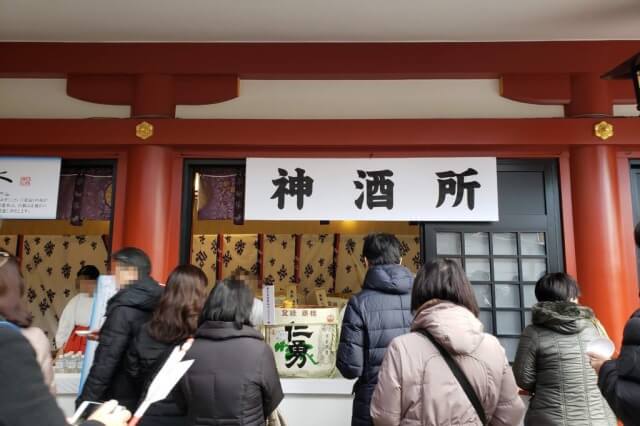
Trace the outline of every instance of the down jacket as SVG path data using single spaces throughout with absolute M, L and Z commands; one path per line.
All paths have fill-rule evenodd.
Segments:
M 620 356 L 615 360 L 605 362 L 600 370 L 598 384 L 602 393 L 609 403 L 615 413 L 626 426 L 636 426 L 640 424 L 640 310 L 635 312 L 625 326 Z
M 194 359 L 195 361 L 182 379 L 176 396 L 179 405 L 187 411 L 189 425 L 199 426 L 212 425 L 239 426 L 263 426 L 267 417 L 276 409 L 284 397 L 272 350 L 264 342 L 261 334 L 251 326 L 244 326 L 239 331 L 232 322 L 205 321 L 198 329 L 192 346 L 185 356 L 185 360 Z
M 141 329 L 128 348 L 125 366 L 127 372 L 141 391 L 141 400 L 151 382 L 170 354 L 174 347 L 183 342 L 178 342 L 174 344 L 157 341 L 149 334 L 147 322 Z M 139 422 L 137 426 L 175 426 L 186 425 L 186 417 L 184 413 L 176 404 L 174 391 L 167 398 L 151 405 Z
M 387 352 L 379 374 L 379 381 L 372 399 L 371 412 L 375 426 L 429 426 L 480 425 L 481 421 L 466 394 L 438 350 L 425 336 L 415 332 L 394 339 Z M 481 401 L 489 425 L 512 426 L 519 425 L 525 410 L 503 348 L 495 337 L 484 333 L 482 323 L 466 308 L 447 302 L 432 300 L 419 309 L 412 326 L 412 330 L 427 330 L 456 360 Z
M 368 268 L 362 291 L 351 298 L 345 311 L 337 357 L 337 367 L 344 377 L 351 379 L 358 378 L 354 388 L 354 394 L 352 426 L 367 426 L 372 424 L 369 412 L 371 397 L 378 380 L 378 372 L 387 348 L 394 338 L 409 332 L 412 319 L 410 308 L 410 293 L 413 281 L 413 275 L 408 269 L 400 265 L 381 265 Z
M 569 302 L 542 302 L 535 305 L 532 312 L 532 324 L 525 329 L 521 338 L 513 368 L 518 385 L 532 394 L 528 411 L 525 420 L 525 425 L 596 426 L 616 425 L 615 416 L 598 390 L 596 374 L 590 366 L 586 351 L 587 343 L 603 334 L 591 309 Z
M 135 410 L 141 391 L 129 374 L 125 370 L 126 351 L 143 324 L 147 322 L 156 306 L 163 291 L 162 287 L 150 277 L 146 277 L 132 284 L 121 290 L 107 304 L 106 319 L 100 331 L 100 342 L 96 350 L 94 361 L 81 393 L 76 402 L 77 406 L 84 401 L 103 401 L 114 399 L 131 411 Z

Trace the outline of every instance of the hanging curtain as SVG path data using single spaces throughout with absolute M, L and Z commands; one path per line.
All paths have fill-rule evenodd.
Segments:
M 61 174 L 57 218 L 64 220 L 69 220 L 74 225 L 81 226 L 84 219 L 95 220 L 110 220 L 112 215 L 113 195 L 113 183 L 112 168 L 83 168 L 63 169 Z
M 211 235 L 194 235 L 192 241 L 192 253 L 191 264 L 200 268 L 208 278 L 209 288 L 213 288 L 216 281 L 217 273 L 218 245 L 218 234 L 213 234 Z
M 50 340 L 53 349 L 55 348 L 54 339 L 58 324 L 59 317 L 67 303 L 77 292 L 75 285 L 76 276 L 79 269 L 86 265 L 95 265 L 101 273 L 105 273 L 108 255 L 102 235 L 26 235 L 23 240 L 22 253 L 22 271 L 26 285 L 25 299 L 34 317 L 34 325 L 43 329 Z
M 208 168 L 200 170 L 200 178 L 198 204 L 198 220 L 233 220 L 235 224 L 244 224 L 244 174 L 243 170 L 235 168 L 217 168 Z
M 57 213 L 57 218 L 67 220 L 71 218 L 76 178 L 78 174 L 63 174 L 60 178 L 60 182 L 58 202 Z
M 294 272 L 295 268 L 296 244 L 296 238 L 294 234 L 267 234 L 263 236 L 263 268 L 264 284 L 269 285 L 275 285 L 276 293 L 281 293 L 285 291 L 285 287 L 295 282 Z
M 300 257 L 301 282 L 302 292 L 306 298 L 306 302 L 310 304 L 315 303 L 315 290 L 322 289 L 326 290 L 329 294 L 333 293 L 334 287 L 335 266 L 334 261 L 334 234 L 303 234 L 301 242 Z

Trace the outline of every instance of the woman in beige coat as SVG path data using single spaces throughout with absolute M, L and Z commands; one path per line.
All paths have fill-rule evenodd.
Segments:
M 32 326 L 33 316 L 26 307 L 23 300 L 25 289 L 24 282 L 16 264 L 16 260 L 4 251 L 0 251 L 0 268 L 7 265 L 1 272 L 8 276 L 0 275 L 0 314 L 8 321 L 19 328 L 22 334 L 30 344 L 35 354 L 43 375 L 45 382 L 52 394 L 55 394 L 54 372 L 49 341 L 43 331 L 39 328 Z M 6 289 L 10 285 L 6 283 L 18 281 L 18 290 L 20 292 L 16 295 Z
M 49 388 L 52 394 L 56 395 L 56 389 L 54 379 L 54 374 L 53 363 L 49 341 L 45 334 L 39 327 L 32 326 L 21 329 L 22 334 L 29 342 L 34 350 L 38 362 L 44 377 L 45 383 Z
M 418 273 L 413 286 L 411 307 L 415 314 L 412 330 L 427 330 L 453 357 L 463 371 L 481 402 L 489 425 L 518 425 L 522 419 L 525 409 L 502 346 L 494 336 L 484 333 L 482 323 L 477 319 L 478 309 L 473 291 L 461 267 L 455 260 L 439 259 L 426 264 Z M 379 374 L 379 380 L 373 396 L 371 414 L 375 425 L 385 426 L 414 425 L 429 426 L 478 425 L 482 424 L 472 404 L 436 347 L 424 336 L 415 331 L 394 339 L 388 349 Z

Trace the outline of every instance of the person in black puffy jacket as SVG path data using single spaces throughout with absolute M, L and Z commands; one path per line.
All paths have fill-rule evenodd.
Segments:
M 637 310 L 631 317 L 624 328 L 622 346 L 619 357 L 614 360 L 608 360 L 594 354 L 589 354 L 591 365 L 598 375 L 598 385 L 603 395 L 618 418 L 627 426 L 640 426 L 640 310 Z M 635 229 L 635 244 L 640 248 L 640 222 Z
M 250 322 L 253 299 L 253 292 L 241 281 L 224 280 L 218 283 L 211 293 L 205 305 L 193 343 L 184 360 L 194 359 L 194 363 L 182 379 L 176 392 L 176 402 L 187 411 L 189 425 L 264 426 L 267 418 L 278 406 L 284 397 L 274 358 L 273 352 Z
M 166 288 L 149 322 L 143 326 L 127 352 L 126 367 L 127 372 L 136 382 L 139 387 L 146 390 L 168 356 L 175 346 L 183 343 L 195 333 L 200 315 L 206 298 L 207 276 L 198 268 L 191 265 L 181 265 L 174 269 L 168 278 Z M 187 424 L 185 413 L 177 406 L 174 395 L 170 394 L 166 399 L 152 404 L 139 422 L 137 426 L 155 426 L 166 425 L 177 426 Z
M 352 426 L 368 426 L 373 424 L 370 415 L 370 402 L 378 377 L 378 372 L 388 346 L 394 338 L 409 332 L 412 320 L 410 294 L 414 277 L 411 271 L 401 265 L 400 242 L 393 234 L 369 234 L 365 239 L 363 253 L 368 269 L 364 281 L 362 291 L 350 298 L 345 311 L 337 357 L 337 367 L 345 378 L 358 379 L 354 387 L 354 394 Z
M 620 355 L 617 359 L 603 362 L 592 356 L 592 364 L 598 373 L 598 385 L 603 395 L 618 418 L 627 426 L 636 426 L 640 424 L 640 311 L 639 309 L 633 315 L 624 328 L 622 347 Z
M 100 330 L 99 342 L 92 366 L 81 393 L 75 402 L 78 406 L 84 401 L 103 401 L 116 398 L 120 404 L 133 411 L 140 398 L 141 390 L 131 376 L 125 371 L 124 364 L 127 350 L 133 339 L 138 333 L 142 325 L 148 321 L 164 290 L 150 275 L 151 263 L 148 257 L 142 250 L 135 248 L 125 248 L 112 255 L 117 284 L 123 288 L 108 302 L 105 321 Z

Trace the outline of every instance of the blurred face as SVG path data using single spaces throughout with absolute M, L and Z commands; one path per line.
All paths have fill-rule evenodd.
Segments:
M 115 277 L 117 285 L 121 288 L 139 280 L 139 274 L 137 268 L 124 264 L 118 262 L 114 262 L 114 268 L 113 273 Z
M 81 293 L 93 294 L 95 288 L 97 283 L 95 280 L 90 279 L 86 277 L 78 277 L 77 282 L 77 287 Z
M 10 321 L 22 327 L 26 327 L 30 325 L 32 316 L 26 306 L 26 302 L 22 298 L 24 295 L 24 286 L 22 280 L 18 282 L 12 282 L 6 286 L 6 290 L 0 298 L 0 314 Z
M 244 282 L 246 286 L 250 288 L 254 294 L 257 292 L 258 286 L 258 279 L 255 277 L 251 276 L 247 274 L 239 274 L 237 278 L 240 281 Z
M 0 297 L 0 314 L 10 318 L 15 311 L 21 306 L 21 302 L 22 292 L 19 285 L 16 283 L 12 283 L 7 285 L 5 293 Z

